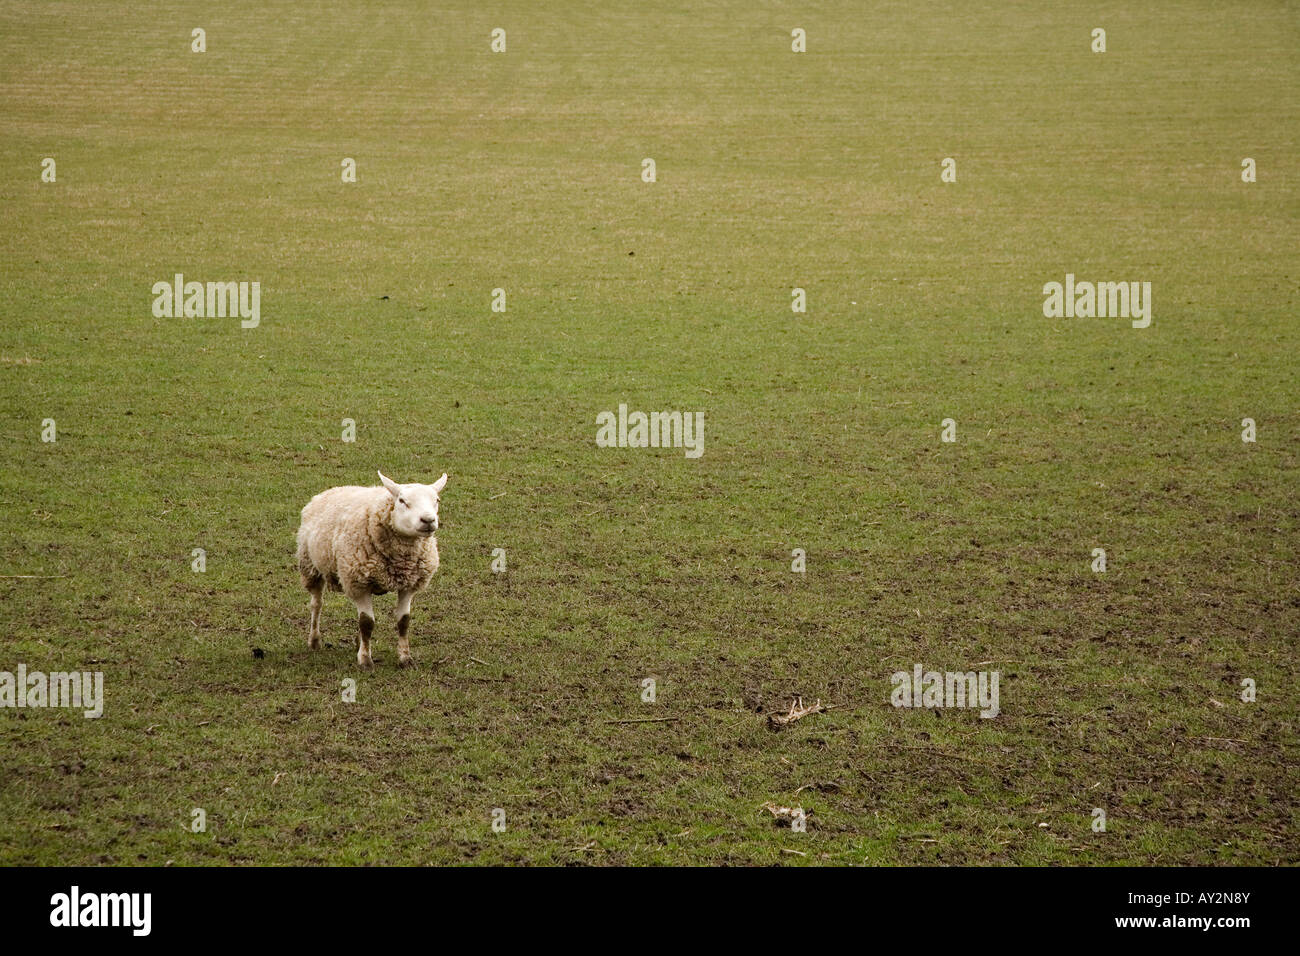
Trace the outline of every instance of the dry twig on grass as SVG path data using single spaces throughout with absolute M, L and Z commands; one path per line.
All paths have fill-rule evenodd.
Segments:
M 787 714 L 768 714 L 768 724 L 775 729 L 789 724 L 809 715 L 826 711 L 828 707 L 823 705 L 819 698 L 812 706 L 805 706 L 802 696 L 795 696 Z

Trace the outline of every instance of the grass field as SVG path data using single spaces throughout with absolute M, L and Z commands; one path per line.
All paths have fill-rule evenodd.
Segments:
M 1296 864 L 1300 526 L 1300 282 L 1300 16 L 1294 3 L 1049 4 L 1016 0 L 979 13 L 967 5 L 533 4 L 220 4 L 0 4 L 0 587 L 1 669 L 103 671 L 105 715 L 0 708 L 0 864 L 451 863 L 616 864 Z M 414 604 L 414 671 L 397 669 L 390 596 L 377 599 L 376 670 L 356 669 L 352 606 L 327 594 L 324 651 L 306 648 L 307 599 L 292 565 L 299 508 L 324 487 L 374 482 L 377 467 L 404 482 L 451 474 L 442 507 L 442 572 Z M 1001 672 L 1001 713 L 891 707 L 891 673 L 934 668 Z M 703 411 L 705 452 L 596 447 L 595 415 L 619 407 Z M 1044 317 L 1042 287 L 1065 278 L 1152 282 L 1153 320 Z M 260 281 L 262 319 L 154 317 L 152 286 L 178 273 L 197 281 Z M 798 695 L 836 706 L 773 733 L 766 720 Z M 807 833 L 775 826 L 766 802 L 810 809 Z M 492 28 L 507 30 L 507 52 L 489 51 Z M 794 27 L 807 30 L 808 53 L 790 51 Z M 1107 29 L 1107 52 L 1091 52 L 1092 28 Z M 206 29 L 206 53 L 190 52 L 192 28 Z

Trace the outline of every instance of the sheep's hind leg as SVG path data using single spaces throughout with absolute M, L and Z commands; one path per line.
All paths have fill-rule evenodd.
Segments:
M 357 657 L 358 665 L 367 669 L 374 667 L 370 651 L 370 641 L 375 622 L 373 611 L 372 595 L 368 593 L 358 597 L 354 597 L 353 600 L 358 610 L 358 642 Z
M 313 585 L 307 585 L 311 596 L 308 642 L 310 649 L 320 649 L 321 643 L 320 618 L 323 600 L 323 594 L 324 584 L 323 579 L 317 579 Z
M 410 609 L 414 591 L 399 591 L 397 601 L 396 612 L 397 622 L 399 665 L 403 667 L 409 667 L 414 665 L 414 661 L 409 652 L 408 630 L 410 621 Z

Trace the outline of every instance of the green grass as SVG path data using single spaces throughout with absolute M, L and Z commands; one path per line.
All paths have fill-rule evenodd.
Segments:
M 593 5 L 469 4 L 437 14 L 416 3 L 164 5 L 0 4 L 0 620 L 1 668 L 103 670 L 106 715 L 0 709 L 0 863 L 1296 864 L 1298 555 L 1300 23 L 1294 4 L 1101 4 L 1089 11 L 1018 1 L 981 13 L 964 5 Z M 442 571 L 414 606 L 415 672 L 396 668 L 390 597 L 380 598 L 374 673 L 356 671 L 351 605 L 328 594 L 324 651 L 306 649 L 307 601 L 291 562 L 299 508 L 332 484 L 373 483 L 376 468 L 407 482 L 451 474 L 442 509 Z M 891 708 L 889 675 L 918 663 L 937 669 L 999 669 L 1002 715 Z M 595 447 L 595 413 L 618 406 L 705 412 L 705 455 Z M 1044 319 L 1041 287 L 1064 277 L 1153 282 L 1154 322 L 1143 331 L 1120 319 Z M 262 323 L 152 317 L 151 285 L 173 276 L 262 282 Z M 837 705 L 775 734 L 765 720 L 797 694 Z M 812 809 L 808 833 L 774 827 L 765 801 Z M 1089 52 L 1092 27 L 1108 29 L 1108 53 Z M 359 183 L 340 183 L 342 157 L 358 160 Z M 809 53 L 789 52 L 794 26 L 808 30 Z M 495 26 L 508 29 L 508 53 L 488 52 Z M 194 26 L 207 29 L 208 53 L 188 52 Z M 808 314 L 790 313 L 794 286 L 808 290 Z M 807 549 L 808 573 L 790 573 L 791 549 Z M 44 156 L 57 158 L 57 183 L 38 181 Z M 488 311 L 493 288 L 507 289 L 508 313 Z M 495 547 L 508 550 L 508 574 L 488 570 Z M 942 158 L 957 159 L 958 182 L 940 183 Z M 1108 549 L 1107 573 L 1089 570 L 1093 547 Z M 1258 183 L 1240 182 L 1244 156 L 1258 161 Z M 207 833 L 189 832 L 192 808 L 207 810 Z M 657 160 L 658 183 L 640 181 L 642 158 Z M 1239 440 L 1245 416 L 1258 421 L 1258 443 Z M 958 421 L 957 444 L 938 441 L 946 417 Z M 208 550 L 207 573 L 191 572 L 191 549 Z M 658 679 L 657 703 L 639 700 L 646 676 Z M 40 442 L 42 419 L 57 420 L 58 442 Z M 358 703 L 340 701 L 343 679 L 357 679 Z M 1091 832 L 1092 808 L 1107 810 L 1107 833 Z

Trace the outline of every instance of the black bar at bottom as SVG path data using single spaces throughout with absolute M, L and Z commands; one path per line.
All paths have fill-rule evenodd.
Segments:
M 769 945 L 784 937 L 811 943 L 829 930 L 848 931 L 865 942 L 895 935 L 947 945 L 1048 930 L 1053 940 L 1117 939 L 1187 941 L 1194 937 L 1232 947 L 1262 928 L 1281 929 L 1294 870 L 1243 868 L 960 869 L 556 869 L 544 873 L 527 869 L 110 869 L 104 868 L 0 869 L 0 918 L 12 939 L 76 935 L 82 943 L 113 937 L 127 945 L 197 940 L 206 944 L 339 942 L 343 930 L 365 931 L 367 943 L 408 936 L 431 925 L 458 924 L 457 937 L 493 939 L 512 926 L 537 941 L 622 938 L 632 946 L 641 932 L 662 944 L 702 920 L 724 933 L 759 935 Z

